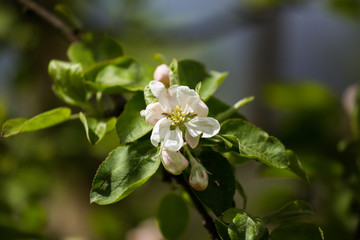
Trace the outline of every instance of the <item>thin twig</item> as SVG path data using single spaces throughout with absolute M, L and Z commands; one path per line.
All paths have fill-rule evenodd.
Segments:
M 178 175 L 178 176 L 171 175 L 172 177 L 176 179 L 177 183 L 182 186 L 189 195 L 191 198 L 196 208 L 202 217 L 203 219 L 203 224 L 211 236 L 211 239 L 216 240 L 220 240 L 220 238 L 217 232 L 216 227 L 212 218 L 202 204 L 198 199 L 185 181 L 182 175 Z
M 44 8 L 31 0 L 16 0 L 25 6 L 29 9 L 33 11 L 38 15 L 48 22 L 53 26 L 61 31 L 66 38 L 71 42 L 75 42 L 79 40 L 75 34 L 73 29 L 66 25 L 60 20 L 55 16 Z

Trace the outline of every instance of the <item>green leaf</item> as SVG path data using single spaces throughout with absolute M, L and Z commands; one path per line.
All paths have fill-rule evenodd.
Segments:
M 212 96 L 205 101 L 205 102 L 209 109 L 209 117 L 212 117 L 217 118 L 215 117 L 225 112 L 232 108 L 231 107 L 215 97 Z M 245 117 L 241 115 L 236 111 L 231 115 L 227 117 L 232 118 L 240 118 L 245 119 Z
M 302 166 L 300 161 L 296 155 L 290 150 L 287 150 L 286 153 L 287 157 L 289 161 L 289 165 L 288 168 L 294 173 L 309 183 L 310 182 L 309 178 L 306 173 Z
M 156 220 L 157 224 L 163 235 L 166 239 L 176 239 L 180 237 L 185 231 L 188 225 L 189 221 L 189 211 L 187 206 L 184 200 L 180 197 L 173 193 L 165 195 L 160 202 L 159 208 L 158 208 L 156 216 Z
M 111 118 L 111 119 L 107 121 L 85 116 L 82 112 L 80 112 L 79 117 L 84 126 L 87 138 L 92 145 L 94 145 L 101 141 L 107 132 L 111 131 L 115 126 L 116 120 L 116 118 Z
M 228 228 L 227 224 L 226 224 L 223 222 L 217 219 L 215 219 L 215 225 L 218 233 L 222 240 L 231 240 L 228 233 Z
M 249 216 L 247 213 L 240 209 L 234 209 L 234 208 L 226 211 L 223 216 L 224 221 L 229 223 L 228 230 L 229 237 L 233 240 L 258 240 L 263 239 L 264 235 L 266 235 L 267 230 L 261 218 Z
M 281 208 L 263 217 L 264 222 L 267 223 L 271 223 L 283 221 L 287 221 L 299 216 L 307 215 L 311 215 L 314 213 L 310 204 L 304 201 L 300 200 L 295 200 L 297 201 L 293 201 L 286 204 Z
M 63 108 L 57 108 L 40 114 L 30 119 L 23 118 L 11 119 L 5 122 L 3 125 L 1 136 L 3 137 L 7 137 L 15 135 L 19 133 L 26 132 L 35 131 L 53 126 L 61 123 L 70 119 L 71 112 L 72 111 L 68 108 L 61 107 Z
M 201 161 L 202 165 L 205 167 L 208 172 L 209 181 L 207 189 L 203 191 L 197 191 L 193 190 L 194 193 L 202 203 L 211 209 L 215 214 L 215 215 L 219 216 L 227 209 L 231 206 L 233 201 L 233 197 L 235 193 L 235 180 L 233 170 L 227 161 L 224 157 L 218 153 L 211 151 L 203 151 L 198 157 Z M 185 172 L 187 178 L 189 177 L 189 173 Z
M 92 52 L 84 43 L 80 42 L 76 42 L 71 44 L 67 51 L 68 58 L 74 63 L 78 63 L 81 64 L 84 69 L 88 68 L 90 66 L 95 63 L 95 60 Z
M 248 97 L 240 100 L 231 107 L 228 109 L 216 115 L 215 117 L 220 123 L 228 119 L 237 112 L 237 110 L 244 106 L 246 104 L 252 101 L 253 101 L 254 97 Z
M 268 135 L 267 133 L 251 124 L 241 119 L 231 119 L 224 122 L 221 126 L 220 134 L 227 135 L 232 135 L 238 138 L 238 142 L 239 152 L 243 155 L 248 157 L 252 159 L 256 159 L 265 164 L 273 167 L 280 168 L 287 168 L 289 165 L 289 161 L 287 157 L 285 148 L 281 142 L 274 137 Z
M 103 61 L 116 58 L 124 55 L 124 51 L 119 41 L 106 35 L 101 38 L 99 43 L 95 43 L 94 49 L 95 54 L 95 58 L 97 62 L 99 61 Z
M 49 73 L 54 81 L 54 90 L 61 99 L 65 102 L 72 105 L 82 106 L 86 104 L 86 101 L 88 97 L 86 93 L 84 88 L 83 81 L 82 68 L 80 64 L 65 62 L 57 60 L 52 60 L 49 64 Z
M 84 78 L 86 82 L 86 83 L 91 82 L 95 82 L 96 77 L 99 72 L 109 65 L 122 66 L 128 66 L 131 61 L 131 58 L 127 57 L 120 57 L 113 59 L 99 62 L 92 65 L 84 70 Z
M 141 64 L 129 57 L 123 57 L 121 62 L 120 60 L 115 64 L 110 64 L 104 67 L 97 74 L 94 82 L 87 81 L 86 83 L 92 90 L 103 92 L 103 91 L 114 92 L 123 92 L 124 90 L 131 91 L 143 91 L 144 89 L 152 79 L 152 75 L 153 69 L 150 67 Z
M 56 5 L 54 10 L 62 16 L 62 20 L 63 19 L 69 24 L 76 29 L 80 29 L 82 24 L 81 23 L 81 22 L 72 12 L 68 6 L 62 3 Z
M 140 111 L 146 108 L 143 92 L 137 92 L 134 96 L 125 106 L 124 110 L 117 120 L 116 129 L 118 135 L 121 143 L 126 143 L 134 141 L 140 138 L 149 132 L 154 127 L 151 125 L 146 123 L 145 118 L 140 115 Z
M 314 224 L 310 223 L 292 223 L 288 224 L 280 225 L 271 232 L 271 240 L 289 240 L 287 239 L 296 240 L 324 240 L 324 237 L 322 231 L 319 227 Z
M 160 158 L 156 156 L 157 154 L 157 148 L 155 148 L 147 141 L 141 142 L 136 142 L 126 145 L 120 146 L 111 152 L 105 160 L 100 166 L 93 181 L 92 188 L 90 195 L 90 199 L 91 203 L 96 203 L 103 205 L 114 203 L 126 197 L 137 188 L 146 182 L 157 170 L 160 164 Z
M 177 64 L 177 71 L 180 85 L 188 85 L 191 89 L 195 89 L 198 83 L 201 82 L 202 84 L 200 90 L 200 95 L 202 99 L 207 100 L 217 89 L 227 75 L 224 71 L 223 73 L 214 71 L 207 72 L 204 65 L 199 62 L 191 60 L 180 60 Z

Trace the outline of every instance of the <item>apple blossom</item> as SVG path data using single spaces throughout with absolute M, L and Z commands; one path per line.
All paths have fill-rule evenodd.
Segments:
M 220 129 L 220 123 L 215 119 L 208 116 L 208 108 L 205 103 L 201 100 L 199 95 L 192 89 L 186 86 L 173 85 L 167 90 L 163 83 L 155 81 L 151 81 L 149 84 L 150 89 L 155 97 L 157 98 L 158 102 L 149 104 L 146 109 L 141 111 L 141 115 L 144 116 L 147 123 L 154 125 L 154 127 L 150 138 L 153 145 L 157 147 L 160 142 L 163 142 L 165 149 L 172 151 L 179 151 L 184 143 L 183 135 L 185 137 L 185 141 L 191 148 L 195 148 L 198 144 L 200 137 L 209 138 L 217 134 Z
M 165 64 L 161 64 L 163 65 L 160 65 L 155 69 L 154 74 L 153 76 L 155 81 L 157 81 L 162 82 L 165 86 L 169 86 L 170 82 L 170 71 L 169 67 Z
M 196 161 L 191 161 L 191 171 L 189 179 L 189 183 L 192 188 L 198 191 L 202 191 L 206 189 L 208 185 L 208 175 L 205 168 L 199 163 L 195 160 Z

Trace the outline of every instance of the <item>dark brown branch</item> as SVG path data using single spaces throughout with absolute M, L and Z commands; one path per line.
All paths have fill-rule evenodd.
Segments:
M 41 6 L 31 0 L 18 0 L 18 3 L 19 2 L 26 7 L 34 12 L 57 29 L 61 31 L 64 36 L 71 42 L 75 42 L 79 40 L 76 36 L 73 29 L 66 25 L 64 23 L 51 13 L 45 9 Z
M 184 188 L 191 198 L 196 208 L 202 217 L 203 219 L 203 224 L 211 236 L 211 239 L 216 240 L 220 240 L 220 238 L 217 232 L 216 227 L 214 221 L 202 204 L 198 199 L 185 181 L 182 175 L 178 175 L 178 176 L 171 175 L 175 180 L 176 178 L 176 182 Z

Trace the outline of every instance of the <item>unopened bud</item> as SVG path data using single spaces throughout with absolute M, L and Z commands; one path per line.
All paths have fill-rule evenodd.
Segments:
M 169 86 L 170 82 L 170 71 L 169 67 L 165 64 L 161 64 L 163 65 L 160 65 L 156 68 L 153 76 L 155 81 L 157 81 L 161 82 L 167 87 Z
M 207 188 L 208 184 L 208 175 L 205 168 L 199 163 L 197 163 L 192 165 L 189 179 L 189 183 L 192 188 L 198 191 L 203 191 Z
M 185 169 L 188 167 L 189 163 L 185 157 L 178 151 L 171 151 L 164 148 L 162 151 L 162 162 L 166 170 L 171 173 L 175 175 L 178 175 L 182 173 L 184 169 Z

